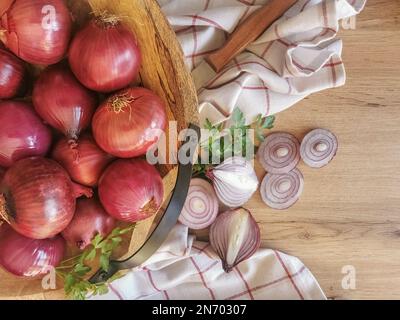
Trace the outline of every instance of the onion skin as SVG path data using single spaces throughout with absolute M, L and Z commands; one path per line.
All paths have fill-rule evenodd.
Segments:
M 99 202 L 95 199 L 79 199 L 77 202 L 76 212 L 73 219 L 66 229 L 62 233 L 62 235 L 67 242 L 75 245 L 82 250 L 91 244 L 92 239 L 98 234 L 104 237 L 108 236 L 111 233 L 115 226 L 115 220 L 109 215 L 105 211 Z
M 97 110 L 93 118 L 92 126 L 94 138 L 99 146 L 105 151 L 110 154 L 120 158 L 128 158 L 137 157 L 145 154 L 159 140 L 161 133 L 165 131 L 167 120 L 166 110 L 162 100 L 151 91 L 146 88 L 129 88 L 118 93 L 112 96 L 103 103 Z
M 81 83 L 92 90 L 105 93 L 123 89 L 133 82 L 138 76 L 141 63 L 141 54 L 135 36 L 118 22 L 115 25 L 102 22 L 100 18 L 96 18 L 91 21 L 81 30 L 76 35 L 72 41 L 69 52 L 69 62 L 72 70 Z
M 97 104 L 97 99 L 94 93 L 88 90 L 79 83 L 70 70 L 60 65 L 49 67 L 41 74 L 34 87 L 32 98 L 35 109 L 40 116 L 51 126 L 61 132 L 68 138 L 72 140 L 78 139 L 80 132 L 89 126 Z
M 105 209 L 110 215 L 118 220 L 132 223 L 146 219 L 156 214 L 162 204 L 164 191 L 162 179 L 158 171 L 144 160 L 140 159 L 132 159 L 128 160 L 117 160 L 108 167 L 100 179 L 98 191 L 101 203 Z
M 49 272 L 51 267 L 55 267 L 59 265 L 63 258 L 65 251 L 65 241 L 61 236 L 57 236 L 51 239 L 37 240 L 28 238 L 16 232 L 9 227 L 5 225 L 1 227 L 0 240 L 0 265 L 6 270 L 16 276 L 22 277 L 33 278 L 45 275 Z
M 86 186 L 93 187 L 97 186 L 99 180 L 106 167 L 114 158 L 99 148 L 90 134 L 84 134 L 77 142 L 76 146 L 72 151 L 71 149 L 69 140 L 65 138 L 60 140 L 53 149 L 52 158 L 64 167 L 71 177 L 73 181 Z
M 10 224 L 14 230 L 27 237 L 34 239 L 44 239 L 53 237 L 65 229 L 71 221 L 75 212 L 76 198 L 85 195 L 90 197 L 93 191 L 73 183 L 65 170 L 53 160 L 37 157 L 33 157 L 18 161 L 7 171 L 0 185 L 0 214 L 3 219 Z
M 210 243 L 214 250 L 219 256 L 221 258 L 224 271 L 228 273 L 237 265 L 241 262 L 248 259 L 260 248 L 261 240 L 260 229 L 249 210 L 242 208 L 237 209 L 228 211 L 219 215 L 210 230 Z
M 44 156 L 49 150 L 51 143 L 51 132 L 49 128 L 44 125 L 42 121 L 31 106 L 23 102 L 5 101 L 0 103 L 0 165 L 7 168 L 11 166 L 18 160 L 33 156 Z
M 26 72 L 25 66 L 23 62 L 11 53 L 4 49 L 0 49 L 0 99 L 9 99 L 17 96 L 21 92 L 24 87 L 24 79 Z
M 16 55 L 23 60 L 32 64 L 45 65 L 55 64 L 63 58 L 67 50 L 70 38 L 72 25 L 71 16 L 63 0 L 16 0 L 12 1 L 8 0 L 0 6 L 1 24 L 0 29 L 4 29 L 5 33 L 0 33 L 0 40 Z

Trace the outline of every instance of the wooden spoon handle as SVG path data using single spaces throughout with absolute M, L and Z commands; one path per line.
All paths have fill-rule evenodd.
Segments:
M 213 69 L 218 72 L 237 55 L 244 51 L 247 46 L 254 41 L 269 27 L 287 11 L 297 0 L 271 0 L 268 4 L 259 9 L 250 16 L 243 24 L 239 25 L 235 31 L 231 35 L 224 46 L 217 51 L 209 55 L 206 60 Z

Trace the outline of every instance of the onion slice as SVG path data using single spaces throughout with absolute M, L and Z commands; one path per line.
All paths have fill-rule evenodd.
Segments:
M 260 230 L 258 225 L 248 210 L 243 208 L 238 208 L 238 209 L 225 212 L 225 213 L 220 214 L 212 226 L 210 232 L 210 241 L 211 245 L 222 261 L 222 265 L 225 272 L 229 272 L 237 265 L 241 262 L 251 257 L 259 248 L 261 244 Z
M 275 174 L 287 173 L 294 169 L 300 161 L 300 144 L 297 138 L 289 133 L 278 132 L 269 135 L 261 145 L 257 153 L 257 157 L 260 163 L 267 172 Z
M 287 209 L 295 204 L 298 200 L 303 191 L 304 187 L 304 179 L 302 174 L 297 168 L 288 173 L 282 174 L 276 174 L 268 173 L 264 178 L 261 185 L 260 191 L 262 199 L 268 206 L 274 209 L 281 210 Z
M 309 166 L 313 168 L 320 168 L 325 166 L 330 163 L 335 156 L 337 152 L 338 148 L 338 141 L 335 135 L 331 132 L 325 129 L 315 129 L 307 134 L 303 140 L 301 147 L 301 156 L 304 162 Z
M 218 199 L 213 188 L 210 183 L 202 179 L 196 178 L 191 180 L 187 198 L 183 209 L 178 221 L 192 229 L 197 230 L 204 229 L 210 226 L 216 219 L 218 212 Z

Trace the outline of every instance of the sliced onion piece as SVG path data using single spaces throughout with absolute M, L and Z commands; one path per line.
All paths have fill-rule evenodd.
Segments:
M 218 199 L 214 190 L 210 183 L 202 179 L 196 178 L 191 180 L 187 198 L 184 207 L 178 221 L 190 228 L 196 230 L 204 229 L 210 226 L 216 219 L 218 212 Z
M 287 209 L 292 206 L 297 202 L 303 191 L 304 187 L 304 178 L 301 172 L 297 168 L 288 173 L 282 174 L 276 174 L 268 173 L 264 178 L 261 185 L 260 191 L 262 199 L 268 206 L 274 209 L 281 210 Z
M 238 209 L 228 211 L 219 215 L 210 230 L 210 241 L 211 245 L 222 261 L 223 268 L 225 272 L 229 272 L 237 265 L 241 262 L 251 257 L 259 248 L 261 244 L 260 230 L 258 225 L 249 211 L 243 208 L 238 208 Z
M 297 138 L 289 133 L 278 132 L 269 135 L 261 145 L 257 153 L 257 157 L 260 163 L 267 172 L 275 174 L 287 173 L 296 167 L 300 160 L 300 144 Z
M 325 129 L 315 129 L 306 135 L 301 145 L 301 156 L 304 162 L 309 166 L 313 168 L 320 168 L 325 166 L 330 163 L 335 156 L 337 152 L 338 148 L 338 141 L 335 135 L 331 132 Z

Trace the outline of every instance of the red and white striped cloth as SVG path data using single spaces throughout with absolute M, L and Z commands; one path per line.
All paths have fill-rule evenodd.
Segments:
M 366 0 L 299 0 L 285 15 L 272 26 L 253 44 L 199 91 L 199 108 L 202 124 L 207 117 L 213 123 L 222 122 L 227 119 L 235 108 L 239 107 L 247 116 L 248 122 L 252 122 L 259 114 L 266 115 L 275 114 L 286 109 L 311 94 L 326 89 L 340 86 L 345 83 L 345 69 L 341 58 L 342 42 L 335 38 L 339 29 L 339 20 L 356 15 L 363 9 Z M 268 0 L 158 0 L 169 20 L 176 32 L 185 54 L 188 67 L 192 69 L 200 63 L 206 55 L 221 47 L 230 33 L 234 31 L 237 25 Z
M 164 244 L 153 257 L 142 266 L 132 270 L 125 276 L 109 285 L 109 293 L 105 295 L 92 297 L 91 299 L 107 300 L 112 299 L 146 299 L 157 300 L 198 299 L 202 300 L 273 299 L 287 300 L 302 299 L 327 299 L 312 274 L 298 259 L 279 252 L 267 249 L 261 249 L 248 260 L 241 263 L 228 274 L 223 271 L 221 262 L 208 243 L 194 241 L 193 236 L 189 236 L 187 227 L 178 224 L 173 230 Z

